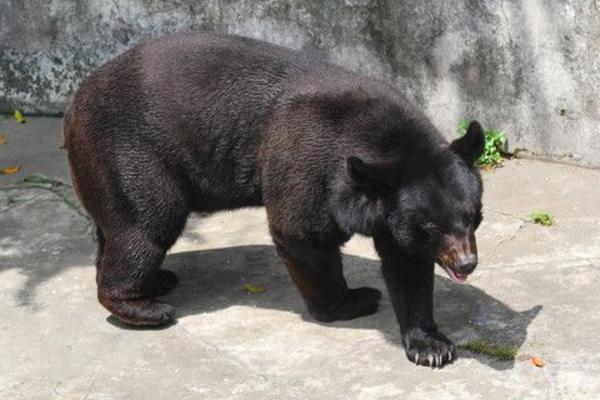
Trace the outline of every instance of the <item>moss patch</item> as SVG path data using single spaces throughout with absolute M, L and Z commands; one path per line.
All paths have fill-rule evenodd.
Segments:
M 474 353 L 481 354 L 495 359 L 501 361 L 514 361 L 516 357 L 517 353 L 517 348 L 513 346 L 505 345 L 499 345 L 491 344 L 487 343 L 482 340 L 475 340 L 458 346 L 459 349 L 468 351 Z

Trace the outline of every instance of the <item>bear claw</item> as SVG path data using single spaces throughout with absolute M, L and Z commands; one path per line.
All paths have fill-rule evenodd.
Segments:
M 127 324 L 139 326 L 154 326 L 167 325 L 173 322 L 174 318 L 174 310 L 172 306 L 168 304 L 149 299 L 114 300 L 100 292 L 99 297 L 100 303 L 106 307 L 116 318 Z
M 434 368 L 439 368 L 445 365 L 453 362 L 456 358 L 456 350 L 454 344 L 445 336 L 438 332 L 427 332 L 421 329 L 412 329 L 405 337 L 406 354 L 408 359 L 417 365 L 428 366 Z

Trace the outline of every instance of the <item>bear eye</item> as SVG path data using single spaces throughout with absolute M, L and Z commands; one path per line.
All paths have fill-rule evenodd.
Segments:
M 433 223 L 430 222 L 423 225 L 423 230 L 430 234 L 436 234 L 434 235 L 441 234 L 441 231 L 442 233 L 440 226 L 434 223 Z

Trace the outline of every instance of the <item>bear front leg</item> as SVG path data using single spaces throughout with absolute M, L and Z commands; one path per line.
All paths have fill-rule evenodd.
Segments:
M 433 315 L 434 262 L 424 262 L 416 257 L 405 254 L 394 244 L 392 240 L 376 238 L 375 243 L 376 248 L 381 258 L 383 275 L 391 297 L 394 310 L 399 323 L 402 340 L 408 359 L 419 365 L 435 367 L 440 367 L 453 361 L 456 357 L 456 350 L 454 344 L 444 335 L 437 330 Z
M 343 276 L 341 254 L 338 246 L 303 240 L 284 238 L 278 235 L 273 235 L 277 250 L 288 269 L 290 275 L 300 292 L 307 305 L 309 312 L 314 319 L 321 322 L 332 322 L 338 320 L 348 320 L 371 314 L 377 311 L 379 301 L 382 295 L 379 290 L 367 287 L 349 289 Z

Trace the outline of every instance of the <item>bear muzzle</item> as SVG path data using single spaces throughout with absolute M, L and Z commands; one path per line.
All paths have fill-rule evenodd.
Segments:
M 474 233 L 457 235 L 445 235 L 444 243 L 436 258 L 436 262 L 444 269 L 451 279 L 458 283 L 464 283 L 467 279 L 468 275 L 474 271 L 478 263 L 477 247 Z

